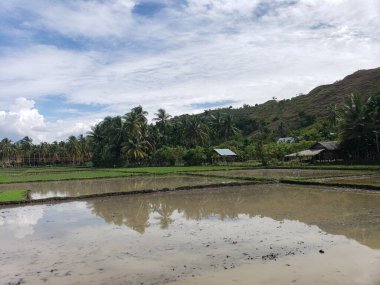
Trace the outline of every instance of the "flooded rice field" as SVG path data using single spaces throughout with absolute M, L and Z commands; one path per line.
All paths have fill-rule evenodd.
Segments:
M 368 175 L 356 176 L 342 177 L 338 177 L 323 179 L 321 179 L 321 181 L 326 182 L 338 183 L 353 184 L 376 184 L 380 185 L 380 177 L 379 173 L 374 175 Z
M 120 178 L 105 179 L 85 180 L 58 181 L 48 182 L 21 183 L 7 184 L 0 185 L 0 190 L 14 190 L 18 189 L 29 190 L 31 191 L 31 198 L 35 200 L 54 197 L 73 197 L 104 193 L 126 192 L 151 189 L 156 190 L 165 188 L 172 189 L 187 186 L 194 186 L 216 184 L 221 184 L 234 182 L 234 180 L 226 178 L 200 177 L 181 175 L 147 175 L 143 176 L 132 176 Z
M 229 177 L 250 177 L 283 179 L 290 178 L 316 178 L 348 176 L 363 175 L 373 175 L 378 173 L 374 171 L 350 170 L 329 170 L 307 169 L 243 169 L 241 170 L 213 171 L 203 171 L 202 174 L 219 175 Z
M 55 204 L 0 208 L 0 284 L 215 284 L 380 284 L 380 193 L 367 191 L 360 192 L 321 187 L 270 184 L 216 188 L 105 198 Z

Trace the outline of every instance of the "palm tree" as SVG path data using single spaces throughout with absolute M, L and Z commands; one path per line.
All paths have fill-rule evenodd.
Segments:
M 77 138 L 74 136 L 70 136 L 68 139 L 67 143 L 67 147 L 68 153 L 71 158 L 73 165 L 77 164 L 76 163 L 76 160 L 78 156 L 79 152 L 79 146 Z
M 31 139 L 27 136 L 24 137 L 24 138 L 19 141 L 22 150 L 23 162 L 25 157 L 28 157 L 28 162 L 30 166 L 31 163 L 31 157 L 32 143 L 32 139 Z
M 146 124 L 147 123 L 147 119 L 146 117 L 148 114 L 148 112 L 144 111 L 141 105 L 138 106 L 133 108 L 132 107 L 131 113 L 134 113 L 136 116 L 140 125 Z
M 55 141 L 50 145 L 50 163 L 55 164 L 56 161 L 59 161 L 59 148 L 58 143 L 59 142 Z
M 13 152 L 13 146 L 12 141 L 6 138 L 4 138 L 0 143 L 0 147 L 1 147 L 0 151 L 1 153 L 1 157 L 2 161 L 6 163 L 8 165 L 10 164 L 10 160 Z
M 208 129 L 204 122 L 197 117 L 196 116 L 190 117 L 185 116 L 182 120 L 182 126 L 184 134 L 184 138 L 188 141 L 185 142 L 190 146 L 193 146 L 202 145 L 205 143 L 208 137 Z
M 159 129 L 163 135 L 164 135 L 167 129 L 169 122 L 169 120 L 171 117 L 164 109 L 160 108 L 160 110 L 159 108 L 156 114 L 155 112 L 156 117 L 152 119 L 157 122 L 156 124 Z
M 222 116 L 220 112 L 218 112 L 214 115 L 211 115 L 211 123 L 210 121 L 212 131 L 215 138 L 220 139 L 222 136 L 222 132 L 223 120 Z
M 130 112 L 126 114 L 123 117 L 125 120 L 124 126 L 127 133 L 127 137 L 141 137 L 141 133 L 142 121 L 141 117 L 136 113 L 134 112 Z
M 339 135 L 342 142 L 342 148 L 353 155 L 357 159 L 363 158 L 368 153 L 370 142 L 369 144 L 369 139 L 371 136 L 371 118 L 370 118 L 367 106 L 363 101 L 361 97 L 358 93 L 353 93 L 346 101 L 342 108 L 339 109 L 337 113 L 337 120 L 339 131 Z
M 137 138 L 131 138 L 123 144 L 122 151 L 128 159 L 129 159 L 134 162 L 137 162 L 143 159 L 147 156 L 148 152 L 152 147 L 150 143 L 146 140 L 141 140 Z
M 42 156 L 42 160 L 45 164 L 47 161 L 46 156 L 49 156 L 50 152 L 50 146 L 49 144 L 45 142 L 41 142 L 40 144 L 40 148 Z
M 229 114 L 223 119 L 221 129 L 221 133 L 224 139 L 225 140 L 229 139 L 232 136 L 237 134 L 238 133 L 238 129 L 235 127 L 232 116 Z

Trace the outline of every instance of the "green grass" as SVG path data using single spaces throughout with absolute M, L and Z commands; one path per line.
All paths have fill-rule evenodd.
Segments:
M 218 170 L 239 169 L 238 167 L 216 166 L 192 166 L 188 167 L 152 167 L 130 168 L 108 168 L 102 169 L 86 168 L 64 167 L 46 167 L 30 168 L 8 169 L 0 169 L 0 184 L 9 183 L 38 182 L 47 181 L 75 180 L 84 179 L 111 178 L 143 174 L 167 174 L 183 172 L 205 171 Z
M 295 164 L 293 165 L 288 165 L 270 166 L 266 168 L 272 168 L 293 169 L 310 169 L 331 170 L 379 170 L 380 172 L 380 165 L 342 165 L 335 164 L 317 165 L 309 165 L 311 164 L 304 165 L 300 164 L 300 165 Z
M 175 166 L 171 167 L 152 167 L 130 168 L 121 168 L 109 169 L 116 172 L 131 173 L 137 173 L 158 174 L 168 174 L 182 172 L 208 171 L 219 170 L 225 170 L 240 169 L 243 167 L 227 166 Z
M 297 178 L 289 178 L 285 179 L 280 179 L 279 182 L 284 183 L 298 184 L 305 185 L 318 185 L 332 187 L 356 188 L 360 189 L 379 190 L 380 190 L 380 183 L 376 182 L 373 183 L 369 182 L 359 182 L 350 180 L 344 181 L 346 180 L 340 181 L 330 181 L 328 180 L 326 181 L 315 179 L 316 180 Z
M 127 176 L 132 174 L 126 173 L 109 171 L 105 170 L 90 170 L 86 171 L 80 171 L 76 172 L 72 171 L 57 173 L 27 173 L 19 175 L 8 175 L 1 173 L 0 179 L 0 183 L 36 182 L 45 181 L 75 180 L 82 179 L 110 178 L 117 177 Z
M 27 191 L 25 190 L 14 190 L 10 191 L 0 191 L 0 203 L 3 202 L 17 202 L 21 201 L 26 200 L 27 196 Z
M 176 167 L 151 167 L 129 168 L 107 168 L 101 169 L 78 167 L 33 167 L 9 169 L 0 169 L 0 184 L 9 183 L 37 182 L 50 181 L 74 180 L 85 179 L 110 178 L 123 177 L 132 175 L 153 174 L 158 175 L 163 174 L 186 173 L 192 172 L 208 176 L 219 177 L 225 177 L 236 179 L 264 181 L 270 181 L 277 180 L 270 177 L 252 177 L 247 174 L 247 177 L 234 175 L 231 177 L 222 173 L 201 173 L 204 171 L 231 170 L 246 169 L 242 167 L 232 166 L 178 166 Z M 356 170 L 363 169 L 364 166 L 349 166 L 344 170 Z M 373 170 L 377 166 L 372 166 L 364 169 Z M 328 169 L 331 165 L 323 167 L 317 166 L 321 169 Z M 343 166 L 334 165 L 336 170 Z M 309 167 L 305 167 L 304 169 L 309 169 Z M 283 177 L 279 177 L 276 179 L 280 179 Z

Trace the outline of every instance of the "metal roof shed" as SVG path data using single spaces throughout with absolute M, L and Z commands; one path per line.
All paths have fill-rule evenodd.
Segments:
M 228 149 L 214 149 L 215 152 L 221 156 L 225 156 L 229 157 L 233 156 L 237 156 L 237 154 L 232 151 Z

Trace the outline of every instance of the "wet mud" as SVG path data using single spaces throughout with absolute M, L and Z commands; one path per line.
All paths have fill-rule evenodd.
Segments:
M 349 284 L 379 284 L 380 274 L 380 194 L 371 191 L 359 192 L 321 187 L 271 184 L 217 188 L 95 199 L 55 204 L 0 208 L 0 284 L 232 284 Z
M 303 178 L 308 178 L 312 179 L 334 177 L 340 177 L 362 175 L 376 175 L 376 172 L 372 171 L 354 170 L 329 170 L 307 169 L 244 169 L 240 170 L 216 171 L 209 171 L 200 173 L 204 176 L 204 174 L 217 175 L 229 177 L 250 177 L 265 178 L 280 179 Z

